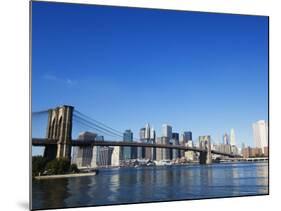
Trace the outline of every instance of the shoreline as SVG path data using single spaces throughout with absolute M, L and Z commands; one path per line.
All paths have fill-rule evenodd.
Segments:
M 76 173 L 67 174 L 51 175 L 35 176 L 34 179 L 37 180 L 54 179 L 67 178 L 84 177 L 91 176 L 95 176 L 98 174 L 95 170 L 94 172 Z M 135 169 L 136 168 L 158 168 L 165 167 L 184 166 L 189 166 L 198 165 L 200 164 L 195 162 L 193 163 L 178 164 L 168 165 L 164 165 L 146 166 L 140 166 L 136 167 L 132 166 L 121 166 L 123 167 L 116 166 L 112 166 L 96 168 L 96 170 L 116 169 L 131 168 Z M 253 163 L 268 162 L 268 160 L 262 160 L 258 161 L 241 161 L 235 162 L 231 161 L 216 163 L 212 163 L 215 164 L 225 164 L 244 163 Z
M 264 162 L 268 163 L 268 160 L 264 160 L 248 161 L 244 160 L 246 161 L 230 161 L 214 162 L 211 164 L 200 164 L 199 162 L 185 163 L 179 164 L 163 165 L 145 166 L 146 165 L 136 166 L 114 166 L 100 167 L 96 167 L 97 170 L 115 169 L 135 168 L 149 168 L 166 167 L 183 166 L 190 166 L 199 165 L 206 166 L 215 164 L 219 165 L 220 164 L 230 164 L 247 163 L 260 163 Z
M 37 176 L 33 177 L 37 180 L 52 179 L 66 178 L 77 177 L 95 176 L 97 175 L 97 172 L 90 172 L 88 173 L 81 173 L 67 174 L 51 175 Z

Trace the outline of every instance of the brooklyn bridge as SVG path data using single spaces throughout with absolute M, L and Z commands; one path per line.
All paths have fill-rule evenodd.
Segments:
M 32 137 L 32 146 L 44 147 L 44 156 L 48 159 L 62 158 L 71 159 L 71 153 L 72 147 L 83 147 L 106 146 L 136 147 L 151 148 L 173 149 L 185 151 L 191 151 L 199 153 L 199 160 L 200 164 L 212 164 L 212 154 L 216 154 L 233 158 L 241 156 L 239 155 L 225 153 L 211 149 L 211 140 L 205 140 L 199 142 L 199 147 L 191 147 L 179 145 L 175 145 L 151 143 L 135 142 L 119 141 L 123 137 L 118 132 L 118 131 L 99 122 L 92 123 L 91 118 L 76 110 L 73 106 L 65 105 L 39 112 L 32 112 L 32 117 L 44 113 L 48 114 L 46 133 L 46 138 Z M 73 120 L 77 121 L 81 124 L 91 127 L 97 131 L 101 131 L 106 134 L 113 135 L 120 138 L 115 140 L 107 140 L 101 141 L 93 139 L 94 140 L 84 140 L 72 139 L 72 134 Z

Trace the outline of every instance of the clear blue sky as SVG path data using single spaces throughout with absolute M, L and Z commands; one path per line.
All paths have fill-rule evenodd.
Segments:
M 80 111 L 118 130 L 132 129 L 136 138 L 141 127 L 148 122 L 154 126 L 159 136 L 162 123 L 171 124 L 175 132 L 192 131 L 195 141 L 199 135 L 210 134 L 215 141 L 222 138 L 222 134 L 234 127 L 238 144 L 244 142 L 249 145 L 253 145 L 252 130 L 252 123 L 260 119 L 267 120 L 268 114 L 268 33 L 268 17 L 234 15 L 128 8 L 33 2 L 32 9 L 32 112 L 54 107 L 63 104 L 70 104 Z

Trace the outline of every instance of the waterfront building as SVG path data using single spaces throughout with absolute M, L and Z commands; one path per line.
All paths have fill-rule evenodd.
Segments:
M 150 136 L 150 140 L 152 144 L 155 144 L 156 142 L 156 132 L 154 128 L 152 127 L 150 132 L 151 132 Z M 152 159 L 152 160 L 156 160 L 156 148 L 154 148 L 156 147 L 152 148 L 152 157 L 151 155 Z
M 122 147 L 120 150 L 123 152 L 121 153 L 123 157 L 120 159 L 125 160 L 132 159 L 132 147 Z M 133 132 L 130 130 L 125 130 L 125 132 L 123 134 L 123 141 L 126 142 L 132 142 L 133 140 Z
M 156 137 L 156 133 L 153 127 L 152 126 L 151 128 L 149 123 L 147 123 L 144 128 L 141 128 L 139 133 L 141 142 L 144 143 L 154 144 L 155 142 Z M 140 159 L 144 159 L 155 160 L 156 158 L 156 149 L 152 147 L 138 147 L 137 150 L 137 158 Z
M 156 160 L 159 161 L 163 160 L 163 149 L 159 148 L 157 148 L 156 151 Z M 162 144 L 162 140 L 161 137 L 157 137 L 156 140 L 156 144 Z
M 173 160 L 175 160 L 180 157 L 180 154 L 178 149 L 171 149 L 170 152 L 172 161 Z M 179 145 L 179 140 L 175 139 L 171 139 L 170 144 L 173 145 Z
M 166 160 L 170 160 L 170 149 L 157 148 L 156 151 L 156 159 L 157 161 Z M 169 141 L 168 137 L 158 137 L 157 140 L 157 144 L 169 145 L 170 144 Z
M 170 149 L 166 148 L 164 149 L 163 150 L 163 160 L 170 160 L 171 157 L 170 153 Z M 169 140 L 171 140 L 167 137 L 161 137 L 161 140 L 162 144 L 167 145 L 171 144 L 170 143 Z
M 267 121 L 263 120 L 258 120 L 260 121 L 254 122 L 252 128 L 253 126 L 253 131 L 254 143 L 256 148 L 261 148 L 263 153 L 265 152 L 264 149 L 266 147 L 268 147 L 268 126 Z
M 257 148 L 245 147 L 242 151 L 243 158 L 247 158 L 258 157 L 262 157 L 263 155 L 263 153 L 262 148 Z
M 78 168 L 91 166 L 92 159 L 93 155 L 93 151 L 98 149 L 99 148 L 98 146 L 92 147 L 88 146 L 90 147 L 73 147 L 73 152 L 72 163 L 74 163 L 76 164 Z M 83 141 L 95 140 L 98 134 L 86 131 L 79 134 L 77 139 Z
M 101 146 L 94 146 L 93 149 L 91 164 L 90 166 L 92 167 L 96 167 L 98 166 L 100 162 L 99 163 L 100 151 Z
M 99 152 L 99 154 L 98 161 L 99 159 L 98 166 L 106 167 L 111 165 L 111 161 L 112 157 L 113 147 L 101 146 Z
M 162 127 L 162 137 L 166 137 L 170 140 L 172 137 L 172 126 L 171 126 L 167 124 L 163 124 Z
M 185 145 L 188 141 L 188 137 L 187 137 L 185 132 L 184 132 L 180 135 L 179 140 L 179 145 L 184 146 L 185 146 Z M 179 157 L 181 158 L 185 156 L 185 155 L 183 150 L 179 150 L 178 154 L 179 152 Z
M 250 149 L 251 151 L 250 147 L 244 147 L 242 150 L 242 154 L 243 158 L 249 158 L 250 156 Z
M 187 139 L 186 141 L 185 136 L 183 132 L 181 135 L 180 133 L 179 141 L 179 145 L 184 146 L 185 144 L 186 142 L 187 144 Z M 180 158 L 184 156 L 184 151 L 180 150 L 178 152 Z
M 117 146 L 113 147 L 113 150 L 111 158 L 111 165 L 114 166 L 120 166 L 122 161 L 122 151 L 120 146 Z
M 233 127 L 230 132 L 230 145 L 235 146 L 236 145 L 235 134 Z
M 151 147 L 146 147 L 145 150 L 145 154 L 144 158 L 149 160 L 153 160 L 153 148 Z M 151 140 L 149 140 L 146 142 L 152 144 Z
M 269 155 L 269 151 L 268 147 L 269 146 L 263 148 L 263 155 L 266 157 L 270 156 Z
M 231 145 L 227 144 L 219 144 L 215 147 L 217 147 L 217 149 L 215 149 L 223 153 L 228 153 L 229 155 L 232 151 L 232 149 Z
M 137 159 L 138 157 L 138 150 L 137 149 L 139 148 L 135 147 L 131 147 L 131 159 Z
M 150 125 L 148 122 L 145 126 L 145 141 L 143 142 L 148 143 L 152 144 L 153 143 L 150 137 L 151 135 L 151 130 Z M 153 154 L 152 148 L 148 147 L 146 147 L 145 149 L 144 147 L 145 153 L 144 158 L 150 160 L 154 159 L 152 158 Z
M 94 146 L 93 149 L 91 164 L 90 166 L 93 167 L 103 166 L 107 166 L 111 164 L 111 156 L 113 148 L 112 147 L 104 146 Z M 98 137 L 97 135 L 95 140 L 100 141 L 104 141 L 104 136 L 99 135 Z

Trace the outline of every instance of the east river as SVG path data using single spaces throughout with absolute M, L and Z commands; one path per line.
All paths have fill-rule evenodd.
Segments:
M 53 208 L 102 205 L 156 201 L 192 199 L 218 197 L 224 197 L 268 194 L 268 162 L 246 162 L 244 163 L 232 163 L 205 165 L 194 164 L 194 165 L 150 167 L 127 168 L 111 169 L 101 169 L 98 175 L 89 177 L 67 178 L 62 179 L 36 180 L 32 181 L 32 201 L 33 209 Z

